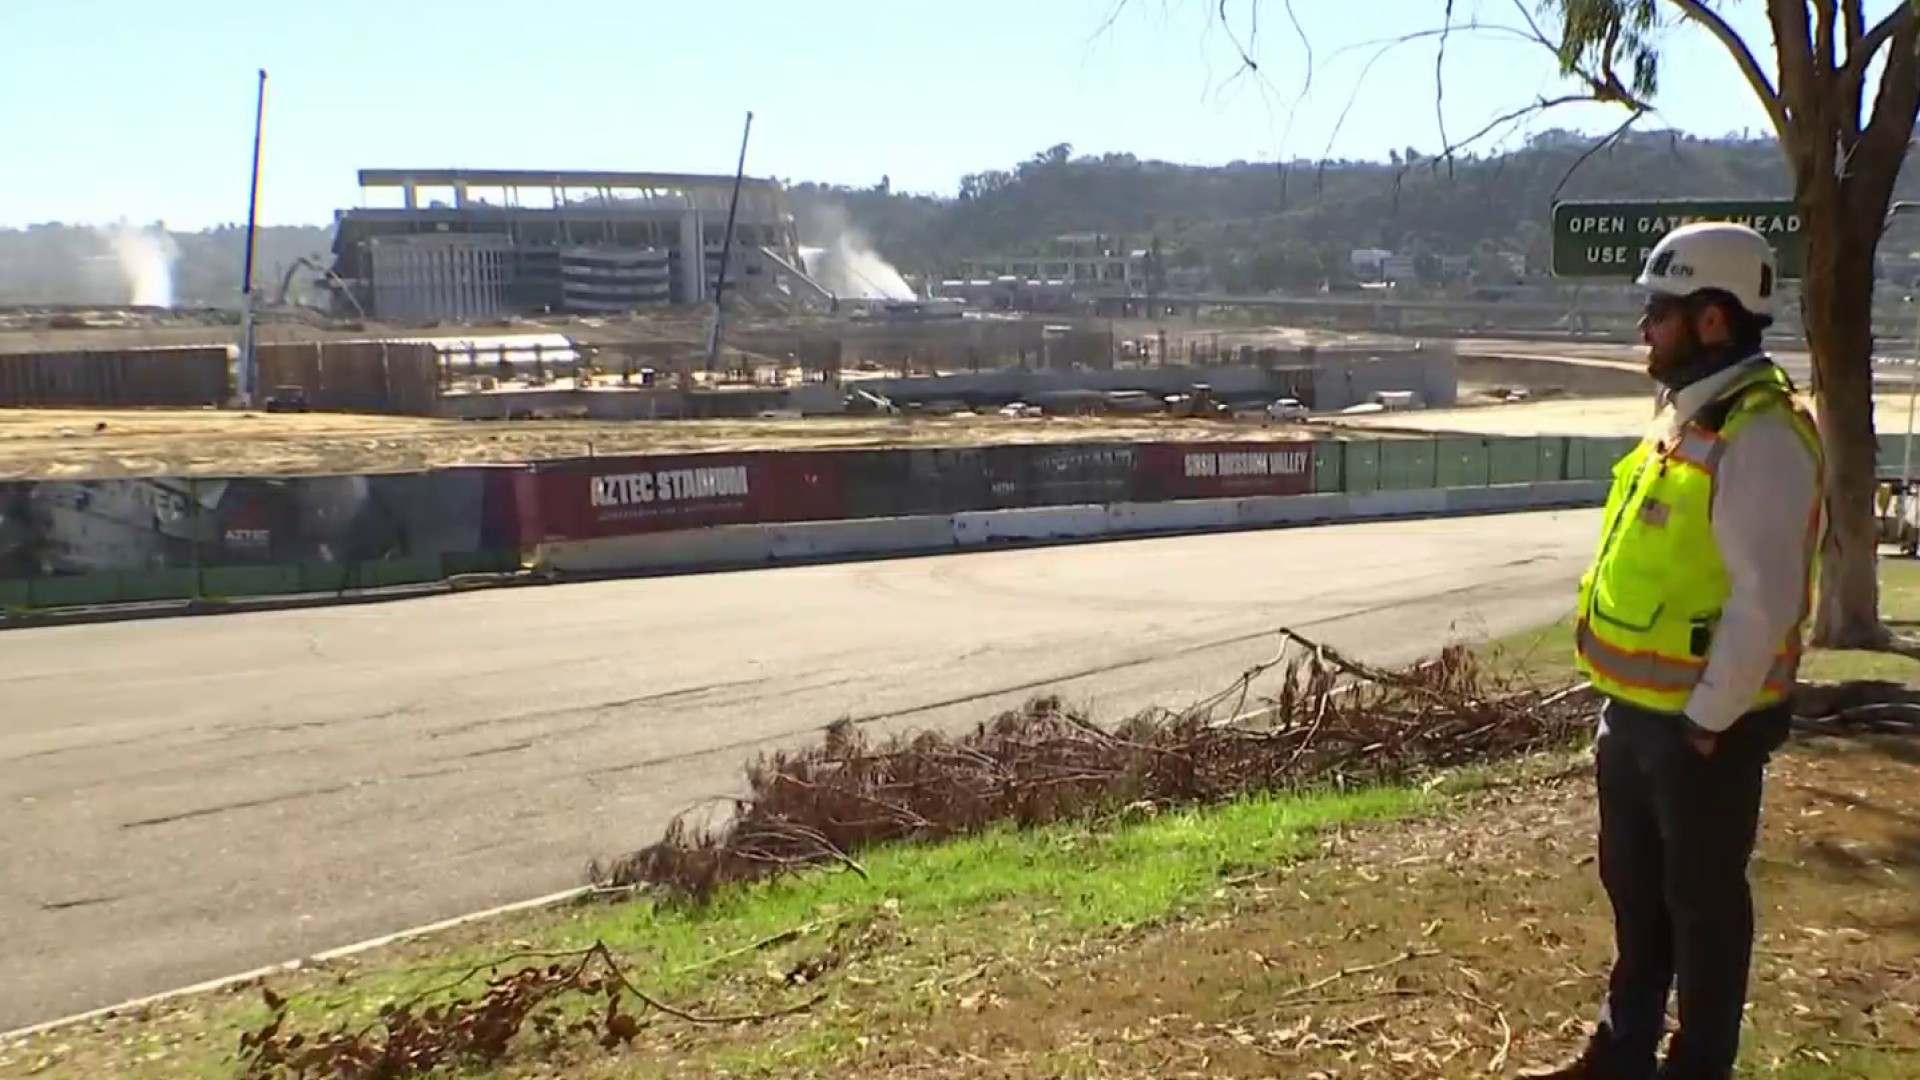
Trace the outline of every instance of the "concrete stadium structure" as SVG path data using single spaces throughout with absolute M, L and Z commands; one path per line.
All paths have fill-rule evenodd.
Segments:
M 372 317 L 422 321 L 554 312 L 601 313 L 667 303 L 693 305 L 712 298 L 717 283 L 734 180 L 729 176 L 655 173 L 368 169 L 357 174 L 363 192 L 399 192 L 400 205 L 338 210 L 334 245 L 335 305 L 342 315 L 359 310 Z M 784 189 L 776 180 L 749 178 L 742 183 L 728 274 L 729 288 L 780 290 L 796 298 L 816 298 L 820 291 L 805 279 L 793 214 Z
M 1293 397 L 1319 412 L 1334 412 L 1379 401 L 1382 395 L 1409 394 L 1418 407 L 1446 407 L 1458 403 L 1458 357 L 1452 342 L 1383 342 L 1336 343 L 1276 356 L 1271 364 L 1238 363 L 1209 366 L 1169 366 L 1074 370 L 1006 368 L 977 372 L 860 380 L 859 387 L 899 403 L 950 401 L 992 407 L 1016 400 L 1042 404 L 1075 394 L 1096 396 L 1118 391 L 1139 391 L 1157 395 L 1185 392 L 1202 383 L 1225 401 L 1267 403 L 1278 397 Z

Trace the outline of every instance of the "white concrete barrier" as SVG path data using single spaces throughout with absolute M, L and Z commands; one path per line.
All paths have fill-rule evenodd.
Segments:
M 717 566 L 744 566 L 766 563 L 772 560 L 774 545 L 772 526 L 737 525 L 618 537 L 553 542 L 538 546 L 531 561 L 533 570 L 580 574 L 618 573 L 662 569 L 698 569 Z
M 1313 495 L 1254 497 L 1236 501 L 1236 521 L 1240 526 L 1253 528 L 1277 525 L 1297 525 L 1337 522 L 1351 517 L 1350 496 L 1343 492 Z
M 1235 525 L 1237 503 L 1227 500 L 1196 500 L 1158 503 L 1117 503 L 1105 507 L 1107 522 L 1106 535 L 1128 535 L 1222 529 Z
M 963 547 L 1001 541 L 1032 541 L 1091 538 L 1110 534 L 1107 506 L 1082 505 L 969 512 L 953 515 L 953 542 Z
M 1527 506 L 1548 506 L 1557 505 L 1572 506 L 1603 505 L 1611 485 L 1610 479 L 1541 482 L 1535 485 L 1535 498 Z
M 771 533 L 771 559 L 781 561 L 853 555 L 924 553 L 949 549 L 955 544 L 955 524 L 950 515 L 919 516 L 863 520 L 794 523 L 767 527 Z
M 1354 493 L 1349 496 L 1349 517 L 1359 519 L 1429 516 L 1445 513 L 1447 509 L 1447 493 L 1445 489 L 1424 489 Z
M 1448 489 L 1445 493 L 1446 510 L 1450 513 L 1491 513 L 1511 510 L 1535 504 L 1541 497 L 1538 484 L 1507 484 L 1481 488 L 1466 488 Z

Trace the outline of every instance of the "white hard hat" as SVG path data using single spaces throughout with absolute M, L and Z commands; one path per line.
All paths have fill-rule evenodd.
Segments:
M 1749 226 L 1725 222 L 1697 222 L 1676 227 L 1657 242 L 1636 282 L 1654 293 L 1681 298 L 1711 288 L 1732 295 L 1748 313 L 1771 318 L 1776 271 L 1773 249 L 1763 235 Z

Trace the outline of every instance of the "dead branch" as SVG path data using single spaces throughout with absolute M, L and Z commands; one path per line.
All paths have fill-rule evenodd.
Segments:
M 1563 189 L 1586 163 L 1599 152 L 1615 144 L 1631 127 L 1648 114 L 1645 110 L 1637 108 L 1631 110 L 1629 116 L 1606 136 L 1584 151 L 1566 171 L 1556 185 L 1550 197 L 1550 202 L 1557 201 Z
M 269 1019 L 239 1040 L 243 1080 L 407 1080 L 449 1070 L 498 1064 L 526 1028 L 548 1039 L 571 1033 L 591 1034 L 607 1049 L 630 1043 L 640 1032 L 642 1021 L 624 1008 L 630 999 L 658 1012 L 693 1024 L 718 1025 L 762 1022 L 809 1010 L 825 998 L 820 993 L 799 1004 L 765 1012 L 707 1016 L 671 1004 L 638 987 L 603 942 L 565 953 L 516 953 L 473 968 L 459 983 L 444 985 L 382 1008 L 375 1021 L 357 1029 L 338 1027 L 309 1032 L 288 1028 L 289 1000 L 263 988 Z M 428 1005 L 429 1000 L 453 991 L 486 970 L 535 956 L 557 958 L 545 966 L 532 965 L 489 979 L 482 994 Z M 582 1018 L 567 1023 L 562 1010 L 574 1000 L 593 1005 Z
M 1416 959 L 1439 955 L 1439 950 L 1435 949 L 1406 950 L 1385 961 L 1342 968 L 1332 974 L 1281 995 L 1278 1001 L 1285 1003 L 1323 988 L 1338 981 L 1358 975 L 1377 971 Z
M 1332 55 L 1338 56 L 1359 47 L 1375 47 L 1375 52 L 1364 64 L 1321 153 L 1322 169 L 1374 65 L 1399 47 L 1429 38 L 1439 39 L 1436 62 L 1436 110 L 1441 110 L 1444 93 L 1440 86 L 1444 57 L 1455 33 L 1506 35 L 1559 52 L 1559 46 L 1546 36 L 1529 12 L 1519 5 L 1527 29 L 1478 19 L 1457 23 L 1452 21 L 1452 4 L 1449 0 L 1443 26 L 1349 46 Z M 1396 191 L 1415 164 L 1425 164 L 1437 171 L 1443 164 L 1450 170 L 1459 156 L 1499 132 L 1528 118 L 1567 104 L 1619 99 L 1599 96 L 1591 90 L 1541 100 L 1504 113 L 1487 122 L 1465 139 L 1454 141 L 1449 137 L 1443 114 L 1438 114 L 1442 146 L 1440 152 L 1419 162 L 1403 163 L 1392 181 Z M 1598 75 L 1586 75 L 1575 69 L 1588 88 L 1604 85 L 1605 80 Z
M 681 975 L 719 965 L 742 956 L 787 944 L 832 925 L 846 921 L 844 917 L 837 919 L 815 921 L 786 929 L 742 946 L 675 969 L 675 974 Z

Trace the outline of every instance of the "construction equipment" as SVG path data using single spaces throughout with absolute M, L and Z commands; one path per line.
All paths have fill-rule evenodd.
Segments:
M 278 385 L 264 403 L 265 411 L 272 413 L 306 413 L 312 408 L 306 390 L 302 385 Z
M 1230 414 L 1230 408 L 1216 397 L 1210 384 L 1196 383 L 1191 386 L 1188 393 L 1171 395 L 1166 398 L 1168 415 L 1177 418 L 1189 418 L 1210 419 L 1226 417 Z

